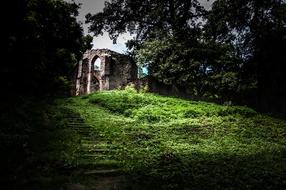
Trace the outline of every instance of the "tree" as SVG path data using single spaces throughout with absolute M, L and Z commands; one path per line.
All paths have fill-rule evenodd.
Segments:
M 29 188 L 24 185 L 30 183 L 32 189 L 37 187 L 35 179 L 42 167 L 52 171 L 49 161 L 43 160 L 42 151 L 35 147 L 39 146 L 45 150 L 46 141 L 41 134 L 46 134 L 48 130 L 54 136 L 56 130 L 60 129 L 52 120 L 53 116 L 49 117 L 52 110 L 50 101 L 69 90 L 69 83 L 72 71 L 74 66 L 81 57 L 86 48 L 90 48 L 92 37 L 90 36 L 83 37 L 82 29 L 80 25 L 76 20 L 77 11 L 79 7 L 76 3 L 68 3 L 62 0 L 15 0 L 3 2 L 5 10 L 5 18 L 3 18 L 2 31 L 5 33 L 1 35 L 4 39 L 1 43 L 5 48 L 1 62 L 0 75 L 1 79 L 0 118 L 0 134 L 2 142 L 1 147 L 2 156 L 0 162 L 0 172 L 2 177 L 1 189 L 10 189 Z
M 102 34 L 104 31 L 108 32 L 111 38 L 116 42 L 118 35 L 129 31 L 132 34 L 136 34 L 136 39 L 141 41 L 150 38 L 159 38 L 165 35 L 170 35 L 175 36 L 180 35 L 184 35 L 185 30 L 187 31 L 194 27 L 198 27 L 200 24 L 195 22 L 206 12 L 197 0 L 131 0 L 113 0 L 110 2 L 105 1 L 105 7 L 103 12 L 93 15 L 89 14 L 86 16 L 87 20 L 86 22 L 91 23 L 90 30 L 96 35 Z
M 236 100 L 240 98 L 239 93 L 239 83 L 240 81 L 238 73 L 240 60 L 235 56 L 232 46 L 209 42 L 198 42 L 195 44 L 187 39 L 168 38 L 163 40 L 149 40 L 143 43 L 141 47 L 135 50 L 135 57 L 138 63 L 143 65 L 147 63 L 151 77 L 155 77 L 158 81 L 168 85 L 173 85 L 180 89 L 180 90 L 197 97 L 206 97 L 215 100 L 227 101 L 228 100 Z
M 238 82 L 238 77 L 237 73 L 238 67 L 238 60 L 231 45 L 227 44 L 220 44 L 205 38 L 203 30 L 203 20 L 207 13 L 197 0 L 146 0 L 142 1 L 114 0 L 110 2 L 106 2 L 103 12 L 93 15 L 87 15 L 87 22 L 91 23 L 90 30 L 97 35 L 101 34 L 103 31 L 107 31 L 112 39 L 115 41 L 119 34 L 129 32 L 136 35 L 135 39 L 127 43 L 128 48 L 134 50 L 131 54 L 137 59 L 137 63 L 148 66 L 150 76 L 162 83 L 175 86 L 183 91 L 187 92 L 195 96 L 203 96 L 218 99 L 231 99 L 231 94 L 237 94 Z
M 72 70 L 74 66 L 81 57 L 86 48 L 90 48 L 91 37 L 83 37 L 83 32 L 82 28 L 76 20 L 78 12 L 79 5 L 72 3 L 68 3 L 62 0 L 18 0 L 8 2 L 8 10 L 7 20 L 8 24 L 6 28 L 6 43 L 7 50 L 6 55 L 9 61 L 3 65 L 1 76 L 4 82 L 7 94 L 11 95 L 15 94 L 22 95 L 51 95 L 58 91 L 69 82 Z
M 258 84 L 257 89 L 257 99 L 259 108 L 263 111 L 276 111 L 281 112 L 285 106 L 286 88 L 285 86 L 286 78 L 284 73 L 285 69 L 286 56 L 284 50 L 286 47 L 286 30 L 285 26 L 286 20 L 286 5 L 284 0 L 244 0 L 240 1 L 222 0 L 218 0 L 214 3 L 208 18 L 208 22 L 207 27 L 209 35 L 211 38 L 222 43 L 229 42 L 233 44 L 237 49 L 237 53 L 244 61 L 242 69 L 246 77 L 250 76 L 254 76 Z

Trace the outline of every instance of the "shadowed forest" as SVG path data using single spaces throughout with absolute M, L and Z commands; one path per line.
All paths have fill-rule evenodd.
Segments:
M 86 14 L 85 21 L 92 35 L 84 35 L 82 23 L 76 21 L 81 5 L 73 1 L 55 0 L 16 0 L 5 2 L 3 9 L 7 9 L 4 20 L 3 30 L 4 58 L 2 58 L 1 73 L 2 88 L 0 102 L 0 137 L 1 147 L 0 172 L 1 176 L 0 189 L 111 190 L 144 189 L 232 189 L 236 190 L 255 189 L 285 189 L 286 182 L 286 0 L 214 0 L 209 9 L 203 6 L 201 0 L 114 0 L 106 1 L 102 12 Z M 110 91 L 101 91 L 74 97 L 72 93 L 78 65 L 86 51 L 92 49 L 92 39 L 106 32 L 115 43 L 120 35 L 128 33 L 134 37 L 126 43 L 128 50 L 125 54 L 138 65 L 138 81 L 149 81 L 140 87 L 133 84 Z M 163 86 L 170 92 L 176 89 L 177 94 L 161 94 L 152 89 L 152 81 Z

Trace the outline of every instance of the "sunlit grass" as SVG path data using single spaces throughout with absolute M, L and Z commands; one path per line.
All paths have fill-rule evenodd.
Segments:
M 279 119 L 272 118 L 266 115 L 260 114 L 247 107 L 225 106 L 210 103 L 189 101 L 175 98 L 165 97 L 148 93 L 138 93 L 132 90 L 112 91 L 97 93 L 81 97 L 77 97 L 59 101 L 59 105 L 63 106 L 79 114 L 93 129 L 97 137 L 104 140 L 113 146 L 114 151 L 112 156 L 121 162 L 123 170 L 133 177 L 129 179 L 138 179 L 138 188 L 182 189 L 188 187 L 196 189 L 249 189 L 260 186 L 264 189 L 282 188 L 286 183 L 285 173 L 286 169 L 286 122 Z

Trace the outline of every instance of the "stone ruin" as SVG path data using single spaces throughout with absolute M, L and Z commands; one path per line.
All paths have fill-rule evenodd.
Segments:
M 126 86 L 130 83 L 137 80 L 138 70 L 137 66 L 133 60 L 129 56 L 125 55 L 106 49 L 98 49 L 94 50 L 89 50 L 84 53 L 83 58 L 78 64 L 76 70 L 75 74 L 74 89 L 72 93 L 77 96 L 87 94 L 98 91 L 109 90 L 115 89 L 122 88 Z

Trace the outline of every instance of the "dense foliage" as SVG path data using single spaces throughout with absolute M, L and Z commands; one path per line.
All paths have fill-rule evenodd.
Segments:
M 150 76 L 161 82 L 178 88 L 194 96 L 207 97 L 224 101 L 232 100 L 238 103 L 255 105 L 265 111 L 278 111 L 282 112 L 285 105 L 285 75 L 283 74 L 285 58 L 283 51 L 285 44 L 285 1 L 277 0 L 266 0 L 262 1 L 250 0 L 239 1 L 218 0 L 213 3 L 212 9 L 208 11 L 203 8 L 197 0 L 190 1 L 182 0 L 153 1 L 146 0 L 142 1 L 112 0 L 111 2 L 107 2 L 103 11 L 94 15 L 87 15 L 87 22 L 91 23 L 90 30 L 97 35 L 106 30 L 115 41 L 119 34 L 129 32 L 137 35 L 134 39 L 128 42 L 128 46 L 137 60 L 139 64 L 148 65 Z
M 5 2 L 7 11 L 3 26 L 3 43 L 5 48 L 0 73 L 2 85 L 0 104 L 0 149 L 1 153 L 0 166 L 1 181 L 0 189 L 79 189 L 83 186 L 66 187 L 70 183 L 76 184 L 83 183 L 93 189 L 104 188 L 96 183 L 102 180 L 96 174 L 103 176 L 116 166 L 116 170 L 111 171 L 128 179 L 128 189 L 232 189 L 283 189 L 285 185 L 285 147 L 286 121 L 262 114 L 246 107 L 224 106 L 211 103 L 190 101 L 146 93 L 138 93 L 130 87 L 123 91 L 102 92 L 79 97 L 53 99 L 68 92 L 73 69 L 85 50 L 91 48 L 92 36 L 83 36 L 81 25 L 76 21 L 79 5 L 62 0 L 15 0 Z M 90 29 L 97 35 L 106 30 L 115 42 L 119 34 L 129 32 L 137 36 L 127 44 L 138 63 L 147 67 L 151 78 L 192 95 L 224 101 L 232 100 L 238 103 L 256 103 L 262 111 L 285 112 L 286 83 L 285 76 L 286 5 L 285 0 L 216 0 L 209 11 L 205 10 L 197 0 L 111 0 L 106 3 L 103 12 L 87 16 L 87 22 L 91 23 Z
M 259 109 L 266 111 L 285 111 L 285 104 L 286 90 L 285 85 L 286 79 L 286 75 L 284 74 L 286 57 L 284 51 L 286 47 L 286 29 L 285 25 L 286 21 L 286 2 L 283 0 L 246 0 L 240 1 L 218 0 L 214 2 L 213 7 L 208 16 L 208 23 L 205 28 L 208 31 L 209 37 L 222 43 L 231 43 L 237 48 L 237 54 L 241 57 L 243 66 L 241 70 L 246 78 L 252 78 L 257 81 L 257 98 Z
M 59 91 L 68 90 L 61 88 L 66 88 L 71 76 L 71 72 L 77 62 L 81 57 L 83 52 L 90 47 L 91 37 L 83 37 L 83 31 L 80 25 L 76 20 L 79 6 L 74 3 L 70 3 L 60 0 L 17 0 L 7 2 L 8 6 L 6 7 L 8 11 L 6 18 L 7 26 L 5 26 L 5 42 L 6 49 L 5 53 L 6 63 L 1 65 L 1 76 L 4 86 L 5 91 L 10 95 L 15 95 L 16 91 L 20 95 L 52 95 Z
M 221 45 L 214 42 L 198 42 L 194 43 L 189 39 L 182 40 L 177 38 L 170 38 L 162 40 L 148 40 L 144 42 L 140 48 L 135 50 L 135 57 L 138 63 L 148 66 L 150 76 L 163 83 L 171 86 L 175 86 L 183 92 L 198 97 L 206 97 L 215 100 L 221 99 L 224 101 L 241 99 L 242 83 L 240 74 L 236 71 L 240 70 L 239 64 L 239 60 L 233 51 L 233 47 L 227 44 Z
M 0 75 L 2 86 L 0 102 L 0 134 L 1 144 L 0 148 L 1 154 L 0 166 L 1 174 L 1 185 L 0 189 L 19 189 L 23 183 L 26 183 L 46 168 L 54 164 L 55 159 L 65 159 L 63 152 L 67 144 L 75 143 L 76 137 L 73 133 L 68 133 L 69 129 L 58 129 L 56 121 L 53 114 L 49 112 L 50 108 L 48 104 L 53 102 L 50 100 L 60 95 L 66 95 L 70 90 L 70 82 L 75 65 L 81 57 L 83 53 L 86 49 L 91 48 L 92 37 L 88 36 L 84 37 L 81 25 L 77 22 L 76 17 L 78 13 L 79 5 L 61 0 L 14 0 L 5 2 L 3 7 L 6 11 L 2 31 L 4 31 L 2 44 L 4 47 Z M 46 154 L 49 149 L 55 149 L 50 154 Z M 66 145 L 61 139 L 71 139 L 66 141 Z M 58 140 L 56 147 L 53 143 Z

